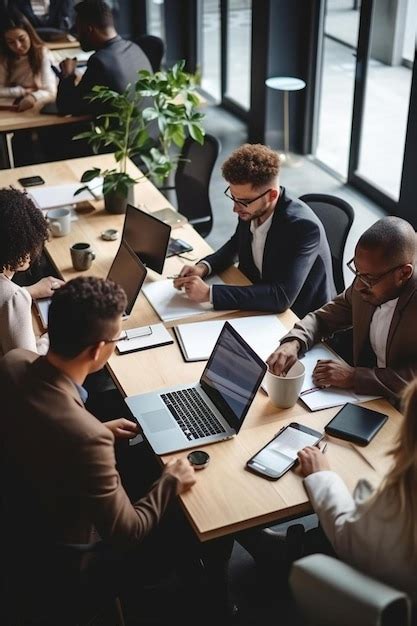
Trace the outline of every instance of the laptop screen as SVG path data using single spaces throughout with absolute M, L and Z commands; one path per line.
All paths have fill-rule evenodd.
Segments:
M 161 274 L 163 270 L 168 244 L 170 237 L 171 227 L 153 216 L 133 206 L 128 204 L 127 207 L 122 237 L 146 266 L 151 269 Z
M 267 366 L 229 323 L 226 321 L 200 380 L 202 387 L 232 428 L 238 432 L 265 374 Z
M 108 274 L 107 278 L 119 284 L 125 291 L 127 298 L 127 304 L 125 312 L 126 315 L 130 315 L 147 273 L 147 270 L 141 261 L 134 253 L 123 239 Z

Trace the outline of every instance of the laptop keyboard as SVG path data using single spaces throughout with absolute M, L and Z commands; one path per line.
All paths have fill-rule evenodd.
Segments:
M 208 436 L 226 432 L 224 428 L 218 420 L 212 411 L 202 398 L 195 388 L 191 388 L 178 391 L 161 394 L 161 398 L 186 436 L 189 441 L 193 440 L 203 438 Z

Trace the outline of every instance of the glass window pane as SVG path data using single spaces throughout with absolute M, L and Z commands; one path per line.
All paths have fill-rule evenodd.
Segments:
M 203 89 L 217 100 L 221 101 L 221 82 L 220 78 L 221 72 L 221 58 L 220 53 L 221 47 L 220 34 L 221 36 L 220 17 L 220 4 L 219 0 L 202 0 L 201 4 L 202 22 L 202 29 L 201 33 L 202 41 L 202 80 L 201 84 Z
M 164 0 L 147 0 L 146 8 L 147 12 L 147 33 L 153 35 L 157 36 L 161 38 L 165 41 L 164 7 Z
M 252 0 L 229 0 L 228 6 L 227 25 L 227 61 L 226 96 L 232 99 L 245 109 L 249 110 L 250 106 L 250 83 L 251 61 L 251 34 L 252 12 Z
M 328 0 L 325 18 L 323 50 L 322 82 L 319 115 L 318 140 L 316 151 L 316 156 L 333 170 L 347 179 L 350 147 L 357 46 L 360 11 L 356 8 L 353 1 Z
M 399 199 L 411 85 L 413 64 L 404 60 L 404 47 L 402 38 L 400 51 L 396 49 L 396 40 L 401 21 L 408 40 L 415 41 L 416 21 L 411 24 L 406 24 L 407 14 L 402 3 L 395 3 L 395 20 L 392 15 L 381 11 L 374 11 L 372 28 L 371 49 L 368 67 L 358 169 L 356 173 L 395 200 Z M 410 0 L 409 13 L 416 12 L 417 0 Z

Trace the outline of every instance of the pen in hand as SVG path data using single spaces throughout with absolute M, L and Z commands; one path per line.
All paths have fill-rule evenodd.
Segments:
M 327 441 L 321 449 L 322 454 L 325 454 L 327 447 L 328 443 L 327 445 Z
M 167 279 L 173 279 L 173 280 L 181 277 L 181 275 L 180 274 L 176 274 L 176 275 L 167 276 Z

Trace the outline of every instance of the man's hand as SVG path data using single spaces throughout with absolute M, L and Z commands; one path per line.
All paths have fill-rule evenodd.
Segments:
M 324 387 L 333 386 L 345 389 L 349 389 L 353 387 L 354 383 L 354 368 L 345 363 L 329 360 L 319 360 L 316 365 L 313 371 L 313 380 L 314 384 L 320 387 Z
M 189 490 L 194 485 L 196 481 L 194 469 L 186 458 L 170 460 L 164 468 L 164 473 L 169 473 L 177 479 L 177 496 Z
M 67 58 L 60 62 L 60 69 L 62 73 L 62 77 L 65 78 L 69 76 L 74 74 L 77 66 L 77 59 L 75 58 L 69 59 L 71 58 Z
M 117 419 L 105 422 L 104 424 L 113 434 L 116 439 L 130 439 L 136 436 L 139 432 L 139 428 L 137 424 L 127 419 L 123 418 Z
M 179 289 L 184 288 L 185 292 L 189 299 L 195 302 L 209 302 L 210 296 L 210 287 L 198 276 L 193 275 L 191 276 L 187 276 L 183 278 L 179 278 L 174 281 L 178 284 L 174 285 Z
M 298 355 L 300 348 L 300 344 L 296 339 L 291 341 L 285 342 L 274 351 L 268 358 L 266 362 L 272 374 L 279 376 L 285 375 L 298 359 Z
M 175 288 L 180 289 L 182 288 L 182 278 L 194 276 L 198 277 L 203 278 L 208 274 L 208 269 L 206 265 L 201 263 L 200 265 L 199 263 L 193 266 L 185 265 L 182 269 L 178 278 L 175 279 L 173 284 Z
M 313 473 L 320 471 L 329 470 L 330 466 L 326 456 L 322 452 L 321 450 L 316 447 L 308 446 L 298 452 L 298 456 L 300 463 L 300 470 L 302 475 L 306 477 Z
M 17 106 L 17 111 L 20 112 L 26 111 L 34 106 L 36 102 L 36 98 L 31 94 L 27 94 L 23 98 L 19 100 L 19 102 Z
M 36 299 L 50 297 L 53 295 L 54 291 L 58 289 L 66 283 L 62 280 L 53 276 L 49 276 L 43 278 L 35 284 L 25 287 L 25 288 L 31 295 L 32 299 Z

